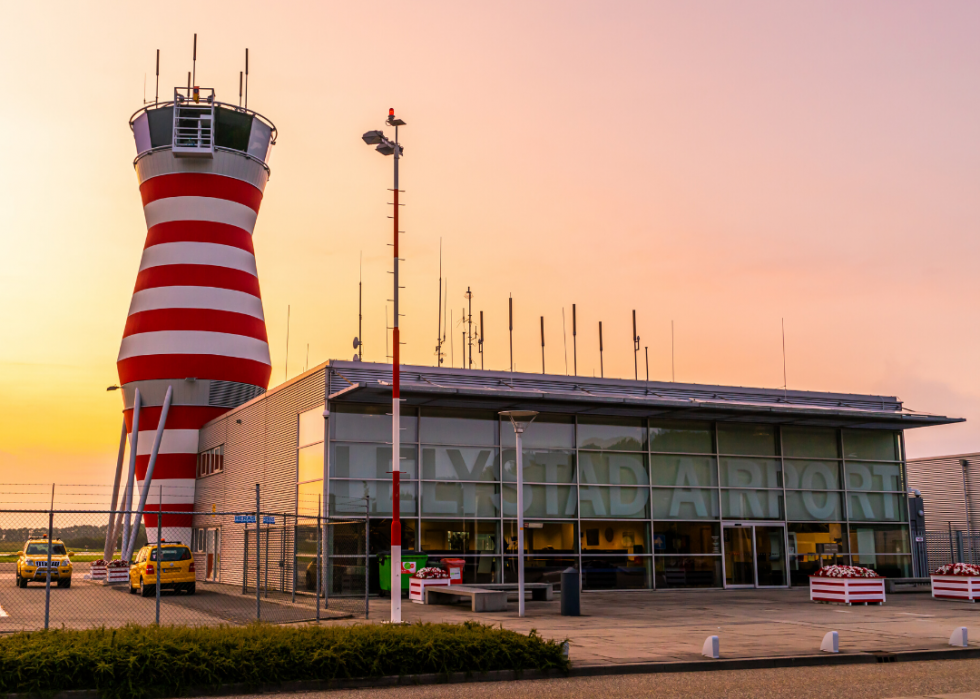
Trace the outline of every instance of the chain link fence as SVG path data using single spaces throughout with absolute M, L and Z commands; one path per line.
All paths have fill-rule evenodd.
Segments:
M 338 521 L 273 512 L 162 512 L 166 515 L 192 516 L 194 524 L 189 541 L 168 541 L 154 511 L 148 532 L 135 511 L 0 509 L 0 633 L 48 628 L 118 627 L 128 624 L 201 625 L 246 624 L 258 621 L 280 624 L 368 617 L 367 520 L 349 517 Z M 131 557 L 123 562 L 120 552 L 126 548 L 122 532 L 118 532 L 113 543 L 114 561 L 106 566 L 105 555 L 109 519 L 136 522 Z M 162 532 L 163 546 L 157 546 L 158 531 Z
M 951 563 L 961 563 L 980 564 L 980 531 L 971 532 L 955 529 L 949 529 L 945 531 L 930 531 L 925 533 L 929 568 L 930 572 L 943 565 Z

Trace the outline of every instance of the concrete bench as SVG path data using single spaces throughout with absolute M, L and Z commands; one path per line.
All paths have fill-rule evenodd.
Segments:
M 913 593 L 918 592 L 927 593 L 931 592 L 931 580 L 928 576 L 924 578 L 887 578 L 885 581 L 886 592 L 889 594 L 902 593 Z
M 469 598 L 471 605 L 471 611 L 475 613 L 497 611 L 505 611 L 507 607 L 507 590 L 495 590 L 459 585 L 444 586 L 426 587 L 424 591 L 426 604 L 452 604 L 459 598 Z
M 552 601 L 554 598 L 554 585 L 551 583 L 525 583 L 525 592 L 531 591 L 532 601 Z M 513 593 L 518 591 L 519 587 L 518 583 L 494 583 L 492 584 L 480 584 L 480 588 L 491 590 L 502 590 Z

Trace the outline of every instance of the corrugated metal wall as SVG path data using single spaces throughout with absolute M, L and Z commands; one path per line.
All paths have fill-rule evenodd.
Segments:
M 199 440 L 199 451 L 224 444 L 224 472 L 198 479 L 196 486 L 196 511 L 255 512 L 255 484 L 260 484 L 262 512 L 295 514 L 296 506 L 298 414 L 325 403 L 325 367 L 320 367 L 272 390 L 202 428 Z M 194 527 L 222 527 L 220 582 L 242 585 L 245 536 L 245 525 L 234 524 L 232 516 L 209 516 L 205 514 L 194 517 Z
M 949 528 L 967 530 L 967 502 L 969 502 L 970 525 L 975 532 L 980 526 L 980 453 L 956 456 L 909 460 L 907 464 L 908 484 L 922 493 L 927 531 L 945 531 Z M 964 494 L 964 459 L 967 463 L 966 472 L 966 490 Z

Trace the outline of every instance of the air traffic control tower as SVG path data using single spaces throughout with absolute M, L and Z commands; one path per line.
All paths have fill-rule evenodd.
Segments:
M 194 505 L 199 428 L 214 417 L 265 392 L 272 372 L 252 235 L 270 171 L 268 161 L 277 134 L 274 124 L 254 111 L 217 101 L 212 88 L 175 88 L 173 101 L 156 103 L 137 112 L 130 121 L 137 151 L 135 166 L 148 230 L 117 361 L 131 458 L 117 466 L 117 483 L 136 485 L 149 541 L 156 541 L 157 512 L 192 512 Z M 165 514 L 162 523 L 162 538 L 190 543 L 191 515 Z M 127 531 L 134 526 L 121 517 L 116 521 Z

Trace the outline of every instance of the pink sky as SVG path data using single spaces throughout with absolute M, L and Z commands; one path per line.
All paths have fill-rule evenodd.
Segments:
M 439 238 L 456 320 L 468 285 L 486 316 L 487 368 L 506 367 L 506 296 L 515 295 L 517 369 L 540 372 L 539 316 L 547 318 L 547 370 L 564 374 L 561 313 L 579 304 L 579 372 L 598 372 L 597 321 L 604 323 L 606 375 L 633 376 L 629 313 L 635 308 L 654 379 L 670 379 L 670 321 L 675 321 L 677 381 L 781 387 L 780 318 L 785 318 L 789 388 L 897 395 L 914 409 L 969 418 L 966 424 L 908 432 L 910 456 L 980 451 L 980 372 L 975 361 L 980 160 L 979 7 L 974 3 L 599 3 L 589 2 L 369 4 L 286 3 L 172 3 L 162 6 L 90 3 L 9 5 L 0 28 L 0 65 L 6 66 L 0 109 L 7 138 L 0 180 L 0 299 L 0 482 L 105 482 L 111 477 L 120 419 L 120 396 L 103 391 L 116 380 L 115 360 L 145 234 L 127 119 L 141 104 L 145 76 L 152 97 L 154 49 L 162 49 L 161 97 L 187 79 L 193 30 L 199 33 L 198 81 L 233 103 L 246 45 L 252 57 L 249 103 L 281 128 L 255 241 L 277 384 L 285 374 L 286 305 L 292 306 L 289 376 L 310 364 L 351 355 L 357 320 L 357 260 L 364 251 L 366 360 L 384 360 L 384 300 L 390 298 L 388 196 L 391 164 L 360 143 L 361 132 L 380 127 L 389 105 L 408 121 L 403 137 L 405 362 L 433 364 Z

